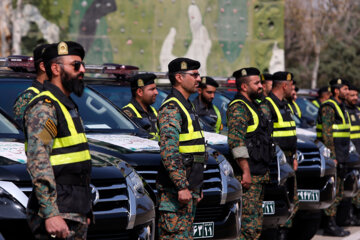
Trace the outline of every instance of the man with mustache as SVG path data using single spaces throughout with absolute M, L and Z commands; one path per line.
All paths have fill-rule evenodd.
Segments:
M 317 135 L 317 139 L 323 142 L 326 147 L 330 149 L 331 153 L 330 157 L 332 158 L 337 166 L 336 194 L 336 198 L 333 204 L 328 208 L 324 210 L 325 216 L 325 220 L 324 235 L 327 235 L 341 237 L 348 236 L 350 232 L 337 225 L 335 218 L 336 217 L 337 207 L 341 202 L 343 195 L 344 182 L 343 179 L 346 173 L 344 163 L 349 159 L 350 139 L 350 120 L 347 112 L 345 108 L 345 101 L 348 94 L 350 84 L 346 79 L 337 78 L 330 81 L 332 97 L 322 103 L 320 106 L 318 114 L 316 127 Z
M 28 203 L 27 210 L 28 223 L 36 239 L 67 238 L 86 239 L 88 225 L 92 216 L 92 207 L 90 189 L 91 160 L 88 143 L 77 107 L 70 97 L 71 92 L 81 97 L 84 89 L 83 77 L 85 72 L 83 60 L 85 53 L 83 48 L 79 43 L 67 41 L 49 45 L 43 54 L 43 59 L 49 80 L 44 82 L 43 91 L 30 101 L 24 113 L 24 129 L 27 146 L 26 152 L 27 156 L 27 169 L 32 179 L 33 189 Z
M 196 92 L 200 79 L 200 75 L 198 71 L 200 67 L 200 62 L 186 58 L 179 58 L 172 60 L 168 65 L 169 73 L 169 79 L 172 85 L 172 90 L 160 108 L 159 112 L 160 146 L 160 151 L 162 160 L 157 179 L 157 186 L 159 198 L 159 220 L 158 224 L 159 232 L 159 239 L 193 239 L 193 231 L 192 227 L 194 219 L 197 204 L 202 198 L 202 189 L 204 165 L 207 159 L 204 136 L 199 122 L 199 118 L 189 100 L 190 95 Z
M 232 73 L 236 80 L 237 94 L 232 102 L 230 102 L 227 112 L 228 126 L 228 143 L 233 156 L 232 164 L 234 168 L 236 176 L 243 186 L 243 193 L 242 204 L 243 208 L 240 239 L 259 239 L 261 233 L 263 217 L 263 211 L 262 206 L 264 195 L 264 186 L 269 180 L 269 163 L 275 155 L 271 137 L 272 127 L 272 123 L 265 118 L 260 108 L 260 103 L 256 100 L 261 97 L 262 91 L 262 87 L 259 70 L 255 68 L 244 68 Z
M 15 120 L 19 122 L 21 122 L 23 118 L 23 114 L 25 109 L 27 105 L 31 99 L 42 91 L 44 81 L 48 79 L 47 75 L 46 75 L 44 63 L 42 57 L 44 51 L 49 44 L 43 44 L 36 47 L 33 52 L 33 58 L 36 75 L 36 79 L 33 81 L 32 86 L 26 89 L 26 90 L 19 94 L 19 95 L 15 101 L 13 108 L 14 115 Z
M 212 102 L 215 96 L 216 91 L 219 85 L 213 78 L 206 76 L 201 77 L 201 82 L 198 88 L 198 95 L 196 99 L 192 102 L 197 113 L 198 113 L 199 117 L 203 119 L 213 128 L 216 133 L 220 133 L 223 128 L 221 116 L 219 109 L 215 106 Z
M 130 118 L 137 122 L 146 130 L 152 135 L 152 139 L 158 140 L 159 137 L 158 132 L 158 120 L 157 118 L 158 114 L 155 108 L 151 106 L 156 101 L 156 97 L 158 94 L 157 88 L 155 83 L 156 75 L 151 73 L 146 73 L 144 74 L 138 74 L 131 78 L 131 86 L 132 98 L 130 102 L 125 106 L 123 108 L 124 113 Z

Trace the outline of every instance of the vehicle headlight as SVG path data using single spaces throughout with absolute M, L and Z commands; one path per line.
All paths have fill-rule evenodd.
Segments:
M 10 194 L 5 190 L 1 187 L 0 188 L 0 218 L 5 219 L 9 219 L 13 218 L 15 219 L 22 218 L 26 218 L 25 208 Z
M 276 146 L 276 151 L 277 159 L 281 166 L 282 165 L 283 165 L 287 163 L 287 161 L 286 157 L 284 153 L 280 148 L 279 146 Z
M 234 172 L 232 167 L 230 163 L 224 158 L 224 159 L 219 165 L 220 169 L 224 174 L 226 176 L 234 177 Z
M 356 148 L 352 141 L 350 141 L 350 144 L 349 153 L 356 153 Z
M 145 192 L 145 190 L 142 179 L 141 178 L 135 171 L 132 171 L 126 178 L 126 180 L 128 184 L 131 188 L 136 197 L 141 197 Z
M 331 153 L 330 149 L 325 146 L 321 141 L 317 141 L 316 144 L 318 146 L 320 154 L 326 158 L 330 158 L 331 154 Z

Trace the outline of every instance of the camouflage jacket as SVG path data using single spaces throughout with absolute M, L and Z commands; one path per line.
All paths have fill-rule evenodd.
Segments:
M 14 117 L 16 121 L 21 122 L 23 118 L 24 112 L 28 104 L 31 100 L 31 99 L 37 95 L 33 90 L 27 89 L 26 90 L 19 94 L 19 95 L 15 101 L 14 105 L 13 106 Z M 39 90 L 40 93 L 43 89 L 43 85 L 35 79 L 32 83 L 32 87 L 33 87 Z
M 24 127 L 27 143 L 27 169 L 31 177 L 33 186 L 33 191 L 39 204 L 39 210 L 27 208 L 28 213 L 38 215 L 44 219 L 58 215 L 70 220 L 86 223 L 86 216 L 74 213 L 60 213 L 56 203 L 57 197 L 56 184 L 53 169 L 49 160 L 55 136 L 54 127 L 56 128 L 58 121 L 55 106 L 50 102 L 41 100 L 33 106 L 25 110 L 24 121 Z M 60 89 L 50 83 L 45 84 L 44 90 L 48 90 L 52 91 L 56 88 L 58 92 Z M 50 90 L 45 87 L 49 84 L 51 85 Z M 45 124 L 50 122 L 52 125 Z

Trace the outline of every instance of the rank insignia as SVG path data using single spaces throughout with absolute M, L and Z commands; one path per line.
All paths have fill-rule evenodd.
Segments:
M 340 84 L 338 85 L 342 84 L 342 80 L 340 79 L 338 79 L 337 82 L 337 84 Z

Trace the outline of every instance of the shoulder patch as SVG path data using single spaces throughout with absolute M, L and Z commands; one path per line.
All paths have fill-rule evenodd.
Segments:
M 52 136 L 53 137 L 55 137 L 57 134 L 57 128 L 54 122 L 50 119 L 48 119 L 45 124 L 45 127 L 47 130 Z
M 170 102 L 167 106 L 168 109 L 175 109 L 176 107 L 175 103 Z
M 46 98 L 44 100 L 45 103 L 52 103 L 52 101 L 50 99 Z

